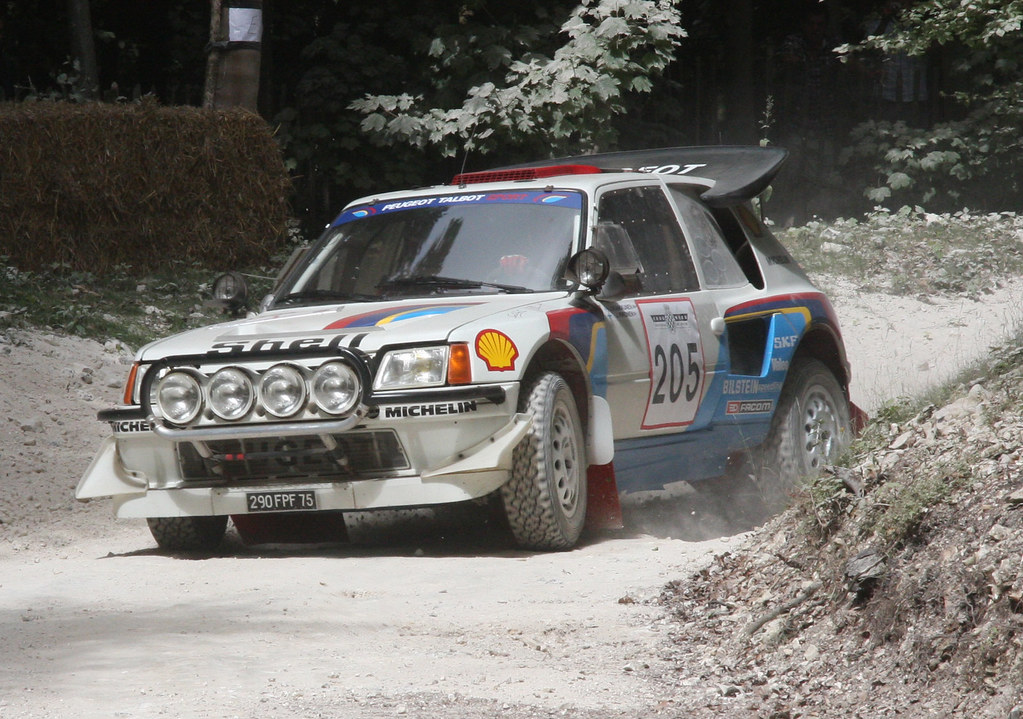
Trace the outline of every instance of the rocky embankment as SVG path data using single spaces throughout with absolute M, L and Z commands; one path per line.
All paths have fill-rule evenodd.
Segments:
M 668 585 L 661 599 L 676 621 L 673 637 L 678 706 L 687 716 L 820 717 L 1020 717 L 1023 700 L 1023 377 L 1023 349 L 1001 351 L 992 375 L 960 390 L 958 398 L 943 407 L 929 406 L 907 422 L 877 422 L 863 439 L 850 469 L 837 470 L 798 494 L 794 507 L 756 532 L 739 553 L 720 555 L 708 569 Z

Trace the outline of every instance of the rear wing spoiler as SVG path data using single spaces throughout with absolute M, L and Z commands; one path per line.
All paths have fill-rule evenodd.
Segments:
M 788 155 L 788 150 L 775 147 L 743 146 L 706 146 L 651 149 L 595 154 L 541 161 L 497 168 L 507 170 L 568 165 L 588 165 L 607 171 L 640 172 L 698 177 L 712 180 L 715 184 L 700 195 L 708 205 L 718 207 L 731 206 L 751 200 L 764 191 L 778 172 Z

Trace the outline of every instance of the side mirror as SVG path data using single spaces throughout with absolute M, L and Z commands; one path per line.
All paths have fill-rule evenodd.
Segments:
M 616 271 L 610 271 L 609 274 L 596 297 L 599 301 L 616 302 L 628 294 L 629 289 L 625 279 L 622 274 Z
M 236 315 L 241 313 L 246 308 L 248 297 L 248 291 L 247 284 L 241 274 L 236 272 L 228 272 L 217 277 L 212 286 L 212 298 L 206 305 L 219 308 L 222 312 Z

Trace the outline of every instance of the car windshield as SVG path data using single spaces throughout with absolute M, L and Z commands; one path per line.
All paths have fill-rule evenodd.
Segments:
M 579 192 L 519 192 L 483 193 L 404 198 L 355 207 L 342 213 L 306 257 L 282 282 L 274 304 L 311 303 L 330 301 L 366 301 L 394 297 L 491 292 L 535 292 L 567 289 L 570 285 L 563 277 L 564 269 L 581 233 L 583 200 Z

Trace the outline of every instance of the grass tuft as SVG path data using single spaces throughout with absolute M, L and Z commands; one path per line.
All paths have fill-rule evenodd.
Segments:
M 75 271 L 63 265 L 52 265 L 44 271 L 24 271 L 9 265 L 6 258 L 0 256 L 0 332 L 10 328 L 37 328 L 104 341 L 116 339 L 133 348 L 137 348 L 155 339 L 225 319 L 224 315 L 204 305 L 217 272 L 195 264 L 171 262 L 159 271 L 139 276 L 128 266 L 119 265 L 101 279 L 89 272 Z M 261 277 L 250 278 L 250 297 L 258 298 L 269 289 L 268 270 L 258 270 L 253 273 Z

